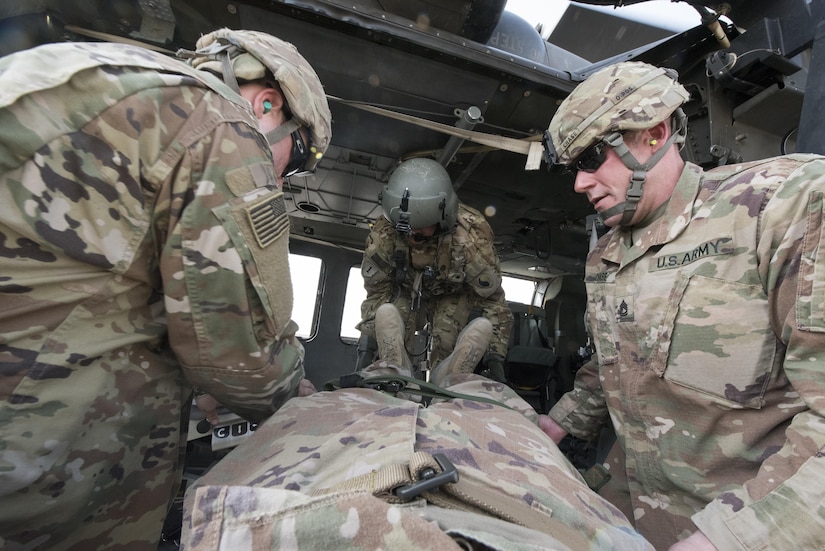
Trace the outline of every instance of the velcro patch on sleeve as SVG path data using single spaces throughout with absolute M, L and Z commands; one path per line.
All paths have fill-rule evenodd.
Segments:
M 289 219 L 286 210 L 283 192 L 276 195 L 268 197 L 247 207 L 246 212 L 252 228 L 253 233 L 259 245 L 263 248 L 269 246 L 285 233 L 289 231 Z

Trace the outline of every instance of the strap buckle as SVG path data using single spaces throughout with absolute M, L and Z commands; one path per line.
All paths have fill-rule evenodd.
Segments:
M 443 485 L 449 483 L 457 483 L 459 480 L 459 473 L 455 467 L 444 454 L 439 453 L 432 456 L 442 470 L 439 474 L 432 467 L 427 467 L 418 472 L 419 480 L 411 484 L 400 487 L 394 490 L 395 495 L 403 501 L 409 501 L 423 492 L 435 490 L 436 491 Z
M 367 388 L 370 388 L 395 395 L 406 387 L 406 382 L 399 380 L 389 380 L 391 381 L 373 383 L 365 382 L 363 386 Z
M 407 382 L 401 379 L 386 377 L 365 378 L 359 373 L 354 373 L 341 376 L 337 382 L 337 386 L 333 383 L 329 383 L 323 388 L 326 390 L 334 390 L 337 388 L 365 388 L 389 393 L 394 395 L 406 388 Z

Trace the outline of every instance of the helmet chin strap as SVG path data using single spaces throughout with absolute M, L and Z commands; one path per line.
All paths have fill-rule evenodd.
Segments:
M 210 51 L 219 56 L 222 63 L 223 81 L 228 85 L 237 93 L 240 94 L 240 87 L 232 63 L 231 52 L 236 52 L 239 48 L 225 39 L 220 39 L 209 46 Z M 294 131 L 302 126 L 296 119 L 289 119 L 278 127 L 264 134 L 270 146 L 277 144 L 288 136 Z
M 677 129 L 651 157 L 643 165 L 634 157 L 625 143 L 622 134 L 618 132 L 614 132 L 604 137 L 603 141 L 613 149 L 627 168 L 632 171 L 629 187 L 627 191 L 625 201 L 603 211 L 600 216 L 603 221 L 621 213 L 622 217 L 618 225 L 629 225 L 635 213 L 642 195 L 647 172 L 659 162 L 669 149 L 672 144 L 684 142 L 685 118 L 680 108 L 675 114 Z
M 300 128 L 301 124 L 293 118 L 286 121 L 282 124 L 274 129 L 266 133 L 265 136 L 270 145 L 270 146 L 274 145 L 287 137 L 294 131 Z

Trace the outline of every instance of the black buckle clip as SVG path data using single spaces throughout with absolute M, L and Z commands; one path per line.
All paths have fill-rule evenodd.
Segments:
M 395 395 L 406 387 L 406 382 L 399 380 L 393 380 L 376 382 L 372 382 L 368 378 L 361 381 L 359 386 Z
M 438 473 L 433 469 L 428 467 L 419 472 L 419 480 L 411 484 L 397 488 L 394 492 L 397 497 L 404 501 L 410 500 L 422 493 L 427 491 L 436 490 L 445 483 L 457 483 L 459 480 L 459 474 L 455 467 L 444 454 L 439 453 L 433 456 L 443 472 Z

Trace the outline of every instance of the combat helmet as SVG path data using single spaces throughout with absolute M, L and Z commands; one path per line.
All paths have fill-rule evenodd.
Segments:
M 680 106 L 690 98 L 689 92 L 677 81 L 678 75 L 674 69 L 656 67 L 642 62 L 621 62 L 599 70 L 580 84 L 560 105 L 544 135 L 545 159 L 551 165 L 571 165 L 589 148 L 601 142 L 611 146 L 627 167 L 633 171 L 626 201 L 602 213 L 604 219 L 624 211 L 621 224 L 629 223 L 640 198 L 647 171 L 657 163 L 673 143 L 684 143 L 686 131 L 686 118 Z M 646 129 L 672 118 L 672 135 L 645 164 L 639 163 L 627 148 L 622 136 L 622 132 Z
M 197 41 L 195 52 L 179 51 L 178 56 L 187 58 L 194 67 L 212 72 L 223 78 L 224 82 L 239 92 L 238 80 L 249 81 L 264 78 L 269 71 L 280 87 L 292 118 L 265 135 L 270 144 L 278 143 L 302 126 L 309 129 L 311 140 L 309 157 L 303 167 L 303 172 L 310 172 L 314 170 L 329 145 L 331 134 L 331 116 L 325 92 L 316 72 L 292 44 L 265 33 L 245 30 L 232 30 L 223 28 L 203 36 Z
M 380 196 L 383 212 L 386 218 L 395 224 L 400 231 L 426 227 L 438 224 L 438 233 L 445 233 L 453 230 L 457 222 L 458 199 L 453 189 L 451 179 L 445 168 L 435 160 L 424 158 L 414 158 L 402 162 L 392 173 Z

